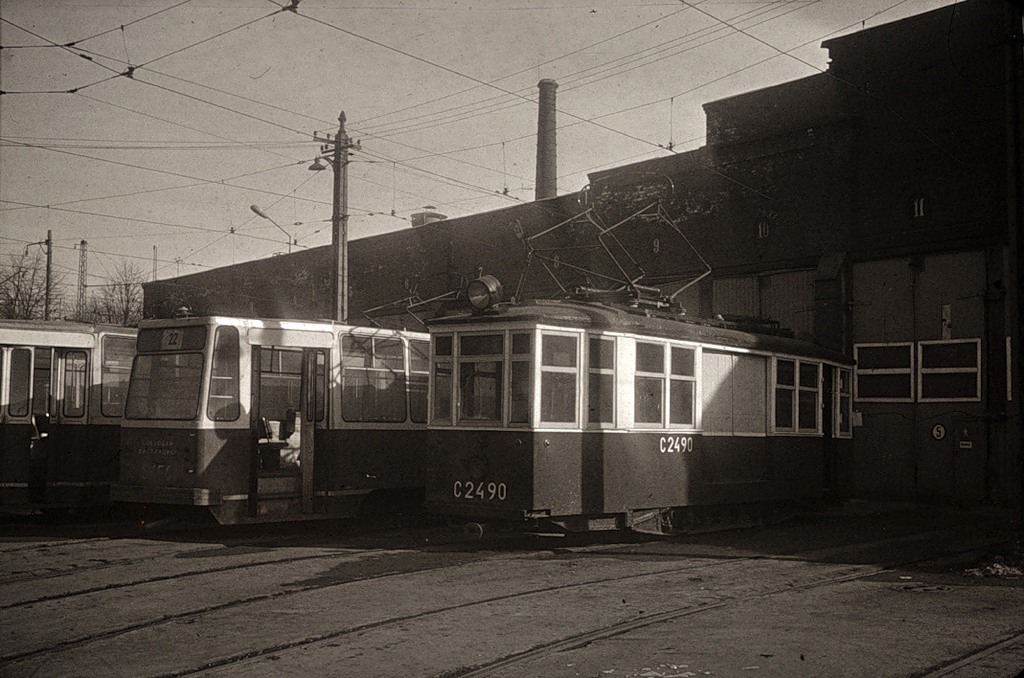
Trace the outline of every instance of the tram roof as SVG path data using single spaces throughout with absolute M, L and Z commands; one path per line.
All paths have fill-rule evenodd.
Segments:
M 471 329 L 492 327 L 499 324 L 521 326 L 537 325 L 616 332 L 768 352 L 812 357 L 840 364 L 853 364 L 852 359 L 844 354 L 807 341 L 766 331 L 762 332 L 739 328 L 737 323 L 672 314 L 647 309 L 572 300 L 534 300 L 523 303 L 501 305 L 489 311 L 448 316 L 429 320 L 428 325 L 431 331 L 460 328 Z
M 144 320 L 140 325 L 140 329 L 159 328 L 170 328 L 186 326 L 209 326 L 228 325 L 250 329 L 290 329 L 321 332 L 350 331 L 361 334 L 404 335 L 422 335 L 426 333 L 420 332 L 346 324 L 327 319 L 317 320 L 270 318 L 250 318 L 234 316 L 218 316 L 186 316 L 182 317 Z
M 136 336 L 137 328 L 98 323 L 88 323 L 60 320 L 26 320 L 4 319 L 0 321 L 0 344 L 40 345 L 76 347 L 91 347 L 99 334 L 104 333 Z

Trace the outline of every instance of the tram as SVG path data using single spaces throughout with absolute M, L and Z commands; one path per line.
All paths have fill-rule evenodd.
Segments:
M 474 311 L 435 319 L 428 323 L 431 340 L 431 389 L 425 510 L 476 524 L 502 522 L 555 532 L 619 529 L 665 534 L 748 524 L 781 514 L 796 503 L 818 500 L 834 487 L 836 458 L 852 450 L 852 361 L 844 355 L 781 334 L 740 329 L 735 323 L 696 320 L 680 314 L 664 302 L 619 292 L 583 291 L 573 298 L 499 304 L 500 283 L 489 276 L 469 286 Z
M 371 494 L 392 491 L 422 494 L 422 452 L 427 416 L 428 338 L 426 334 L 317 322 L 206 317 L 143 321 L 139 331 L 137 355 L 131 372 L 122 431 L 120 476 L 111 493 L 113 500 L 126 504 L 186 508 L 210 514 L 221 524 L 292 520 L 323 516 L 352 516 Z
M 106 325 L 53 321 L 0 320 L 0 508 L 10 513 L 107 505 L 110 484 L 116 477 L 119 427 L 135 342 L 135 329 Z

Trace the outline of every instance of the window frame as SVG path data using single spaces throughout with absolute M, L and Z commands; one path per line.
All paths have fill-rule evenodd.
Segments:
M 540 332 L 536 327 L 509 329 L 506 335 L 505 344 L 508 361 L 506 380 L 507 403 L 505 405 L 505 417 L 501 426 L 508 428 L 533 428 L 539 419 L 540 402 L 537 398 L 540 380 L 538 373 L 540 361 L 535 359 L 538 348 Z M 527 397 L 525 421 L 513 421 L 513 384 L 514 368 L 515 364 L 526 365 L 525 371 L 527 382 L 525 392 Z M 529 346 L 527 351 L 519 353 L 514 352 L 514 343 L 517 336 L 529 336 Z
M 32 413 L 34 377 L 34 357 L 32 347 L 14 346 L 8 353 L 8 366 L 7 373 L 8 391 L 5 406 L 7 416 L 18 419 L 30 417 Z M 15 369 L 27 368 L 24 374 L 15 374 Z M 16 379 L 19 375 L 23 379 Z
M 453 351 L 454 368 L 453 373 L 453 402 L 454 412 L 452 425 L 472 428 L 493 427 L 507 428 L 510 404 L 506 395 L 510 387 L 508 382 L 510 370 L 509 351 L 510 334 L 508 330 L 492 330 L 454 332 Z M 501 381 L 495 391 L 499 400 L 497 404 L 498 415 L 497 419 L 468 419 L 463 416 L 463 387 L 462 383 L 463 365 L 491 363 L 498 363 L 497 373 Z M 468 337 L 499 336 L 502 341 L 502 351 L 498 353 L 464 355 L 462 351 L 463 340 Z
M 124 410 L 127 399 L 127 392 L 135 350 L 136 338 L 119 335 L 109 334 L 101 337 L 100 344 L 100 416 L 117 419 L 123 418 Z M 120 365 L 112 365 L 108 357 L 113 348 L 113 344 L 118 342 L 128 342 L 131 347 L 128 364 L 124 366 Z M 115 403 L 109 397 L 112 393 L 116 394 L 119 389 L 121 398 L 119 410 L 115 412 L 110 412 L 109 407 Z M 123 375 L 123 381 L 111 377 L 116 375 Z
M 770 433 L 776 435 L 801 436 L 821 436 L 823 432 L 822 411 L 823 383 L 823 361 L 804 359 L 784 354 L 772 355 L 771 368 L 771 386 Z M 800 393 L 815 392 L 815 429 L 800 427 L 799 409 Z M 779 427 L 777 421 L 778 409 L 778 392 L 780 388 L 792 393 L 791 415 L 792 419 L 792 427 Z M 802 365 L 814 365 L 817 369 L 817 382 L 814 389 L 801 385 L 801 369 Z M 778 384 L 778 365 L 780 361 L 793 363 L 794 369 L 793 384 Z
M 410 358 L 408 344 L 402 337 L 390 335 L 378 336 L 343 330 L 340 334 L 339 382 L 341 406 L 340 410 L 341 420 L 344 424 L 400 425 L 409 422 L 409 395 L 408 374 Z M 372 385 L 375 391 L 385 391 L 396 383 L 400 384 L 403 401 L 400 408 L 396 407 L 394 412 L 385 412 L 377 416 L 367 416 L 359 398 L 346 391 L 346 377 L 353 377 L 360 374 L 368 383 L 359 385 Z M 400 369 L 385 365 L 384 360 L 395 358 L 393 353 L 387 358 L 381 358 L 378 349 L 378 341 L 390 343 L 397 346 L 402 364 Z M 361 357 L 369 356 L 369 365 L 346 365 L 346 358 L 354 354 L 353 345 L 359 346 Z M 347 409 L 351 400 L 355 400 L 358 407 L 354 410 Z M 362 350 L 367 344 L 370 350 L 368 354 Z M 385 383 L 385 387 L 381 390 L 377 385 Z M 381 377 L 389 380 L 381 381 Z
M 699 346 L 679 343 L 669 343 L 667 351 L 667 365 L 666 365 L 668 380 L 665 406 L 667 427 L 671 429 L 696 430 L 700 421 L 700 403 L 701 395 L 699 376 L 699 362 L 702 358 L 702 352 L 698 350 Z M 690 424 L 672 422 L 672 393 L 674 382 L 690 383 L 692 389 L 691 410 L 692 420 Z M 686 350 L 692 352 L 692 369 L 690 375 L 678 375 L 673 372 L 673 349 Z
M 159 351 L 139 353 L 134 356 L 129 389 L 126 394 L 124 419 L 132 421 L 162 421 L 186 422 L 198 421 L 203 411 L 203 392 L 207 367 L 203 351 L 187 350 L 182 351 Z M 148 382 L 152 382 L 154 378 L 152 368 L 159 360 L 173 357 L 177 360 L 193 360 L 198 356 L 198 361 L 194 367 L 186 364 L 172 365 L 170 369 L 194 369 L 197 373 L 195 389 L 187 394 L 190 398 L 194 393 L 195 397 L 194 409 L 191 416 L 174 417 L 164 416 L 128 416 L 128 406 L 132 401 L 131 396 L 133 392 L 131 387 L 140 383 L 141 379 L 136 378 L 138 373 L 137 366 L 147 360 L 151 361 L 149 366 L 151 371 Z M 147 402 L 150 406 L 154 401 L 147 392 Z
M 88 411 L 88 403 L 90 387 L 90 352 L 84 349 L 68 349 L 61 352 L 60 359 L 61 383 L 60 391 L 61 403 L 61 419 L 84 419 Z M 74 389 L 80 399 L 79 407 L 75 408 L 69 407 L 69 396 Z M 81 360 L 80 369 L 72 369 L 77 358 Z
M 455 333 L 451 332 L 431 334 L 428 398 L 428 426 L 455 426 Z M 448 410 L 444 418 L 438 418 L 438 414 L 436 409 L 438 396 L 437 387 L 441 383 L 447 383 Z M 450 344 L 449 351 L 445 354 L 438 354 L 437 349 L 438 340 L 446 339 Z M 448 375 L 446 379 L 438 378 L 437 369 L 445 365 L 448 369 Z
M 807 434 L 815 433 L 819 434 L 823 432 L 822 410 L 823 400 L 823 364 L 817 361 L 807 360 L 797 360 L 795 416 L 795 423 L 797 432 Z M 814 428 L 802 427 L 801 410 L 801 404 L 802 394 L 814 392 Z M 811 388 L 804 385 L 802 374 L 805 365 L 812 365 L 816 368 L 815 387 Z
M 618 361 L 620 353 L 619 344 L 617 335 L 598 333 L 584 333 L 583 337 L 585 353 L 584 358 L 586 369 L 579 370 L 586 375 L 584 388 L 586 401 L 584 408 L 586 412 L 586 418 L 581 417 L 582 426 L 586 429 L 612 429 L 617 428 L 621 415 L 618 399 L 619 388 L 617 375 L 618 371 Z M 591 390 L 595 375 L 600 376 L 606 376 L 611 378 L 611 421 L 590 421 L 590 408 Z M 612 351 L 611 362 L 611 367 L 593 366 L 591 345 L 591 341 L 606 342 L 610 343 Z M 581 389 L 580 401 L 583 402 L 584 395 Z
M 894 402 L 905 403 L 914 402 L 917 390 L 915 374 L 916 370 L 916 352 L 914 348 L 914 342 L 872 342 L 870 343 L 856 343 L 853 345 L 855 365 L 853 378 L 854 402 Z M 865 397 L 860 394 L 860 386 L 861 376 L 885 375 L 888 374 L 905 374 L 909 376 L 909 391 L 905 396 L 893 397 Z M 871 368 L 865 369 L 860 367 L 860 348 L 896 348 L 901 347 L 908 349 L 909 366 L 905 368 L 901 367 L 893 368 Z
M 584 333 L 568 330 L 555 330 L 541 329 L 536 348 L 531 348 L 531 353 L 537 356 L 536 364 L 539 377 L 535 387 L 531 389 L 536 399 L 538 427 L 549 428 L 562 428 L 575 429 L 580 428 L 581 418 L 581 361 L 582 355 L 581 338 Z M 544 419 L 543 404 L 544 400 L 545 374 L 573 374 L 573 417 L 571 421 L 551 421 Z M 571 367 L 548 365 L 544 365 L 544 341 L 546 337 L 560 337 L 572 339 L 575 347 L 574 357 L 575 365 Z
M 242 415 L 241 394 L 241 334 L 235 325 L 222 325 L 215 328 L 210 354 L 209 382 L 205 415 L 212 422 L 224 423 L 238 421 Z M 230 362 L 226 360 L 223 352 L 226 348 L 230 351 L 231 347 L 222 344 L 220 340 L 231 341 L 230 332 L 234 333 L 233 357 L 229 353 L 227 359 L 234 358 Z M 213 385 L 219 382 L 225 382 L 229 387 L 229 392 L 225 394 L 214 392 L 221 390 Z M 227 401 L 226 406 L 232 409 L 222 410 L 227 413 L 223 416 L 219 414 L 222 409 L 215 406 L 218 401 Z M 232 368 L 229 374 L 222 373 L 225 367 Z
M 406 364 L 406 387 L 407 421 L 413 423 L 426 424 L 429 418 L 430 405 L 429 396 L 429 381 L 431 372 L 430 345 L 429 339 L 404 337 L 407 353 Z M 414 406 L 413 389 L 414 383 L 418 386 L 422 384 L 423 410 L 422 418 L 418 419 L 414 414 Z M 422 355 L 426 365 L 426 370 L 414 369 L 414 352 L 418 355 Z M 422 348 L 414 350 L 414 344 L 421 344 Z
M 636 338 L 634 343 L 632 396 L 633 402 L 633 428 L 642 429 L 663 430 L 667 428 L 668 414 L 667 402 L 669 375 L 670 354 L 668 348 L 670 343 L 666 340 L 646 336 Z M 656 422 L 642 422 L 637 419 L 638 410 L 637 385 L 638 378 L 651 379 L 658 379 L 660 383 L 660 420 Z M 661 347 L 661 373 L 652 371 L 640 370 L 638 365 L 639 355 L 639 347 L 642 344 Z
M 962 339 L 925 340 L 917 341 L 916 360 L 916 390 L 917 402 L 924 403 L 959 402 L 981 402 L 983 398 L 982 385 L 982 347 L 980 338 L 964 338 Z M 975 367 L 924 367 L 923 355 L 925 346 L 960 344 L 975 344 Z M 925 378 L 929 375 L 970 374 L 975 374 L 975 395 L 971 397 L 924 397 Z

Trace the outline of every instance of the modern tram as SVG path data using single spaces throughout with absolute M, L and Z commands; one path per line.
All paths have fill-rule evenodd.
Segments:
M 220 524 L 292 520 L 323 516 L 353 516 L 368 497 L 379 492 L 409 492 L 417 506 L 422 497 L 422 454 L 427 416 L 428 338 L 426 334 L 317 322 L 205 317 L 144 321 L 139 329 L 138 350 L 131 373 L 122 428 L 120 478 L 111 491 L 112 500 L 140 506 L 192 508 L 212 514 Z
M 747 524 L 782 515 L 795 504 L 817 500 L 834 488 L 836 459 L 852 450 L 852 361 L 844 355 L 774 332 L 742 330 L 733 322 L 692 320 L 663 302 L 624 292 L 583 292 L 571 299 L 499 304 L 500 283 L 489 276 L 470 284 L 468 297 L 475 311 L 431 320 L 431 384 L 425 510 L 481 525 L 496 522 L 556 532 L 620 529 L 667 534 Z
M 136 329 L 107 325 L 54 321 L 4 320 L 0 322 L 0 508 L 8 513 L 108 505 L 110 483 L 116 479 L 119 428 L 134 348 Z

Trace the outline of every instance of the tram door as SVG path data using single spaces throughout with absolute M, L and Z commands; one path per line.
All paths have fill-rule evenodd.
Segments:
M 327 394 L 327 373 L 328 355 L 325 349 L 305 349 L 303 353 L 302 406 L 300 425 L 302 431 L 299 456 L 302 479 L 302 512 L 313 513 L 314 469 L 316 439 L 323 435 L 319 432 L 326 428 Z
M 254 515 L 277 514 L 299 511 L 301 501 L 302 487 L 301 452 L 306 433 L 301 425 L 303 360 L 304 352 L 300 349 L 271 346 L 253 346 L 253 425 L 255 429 L 256 453 L 253 457 L 255 482 L 251 488 L 250 514 Z
M 309 513 L 313 511 L 314 448 L 317 429 L 324 429 L 327 424 L 327 370 L 329 355 L 327 349 L 268 346 L 254 346 L 252 365 L 252 424 L 255 442 L 250 480 L 250 514 L 254 516 L 289 513 Z
M 32 466 L 31 454 L 39 449 L 34 445 L 36 437 L 34 425 L 33 381 L 34 353 L 31 347 L 24 346 L 0 347 L 0 372 L 3 376 L 2 397 L 3 410 L 0 416 L 0 503 L 24 503 L 28 498 L 31 477 L 38 478 L 39 465 Z M 48 380 L 44 394 L 49 392 Z M 33 489 L 33 493 L 38 493 L 38 489 Z

